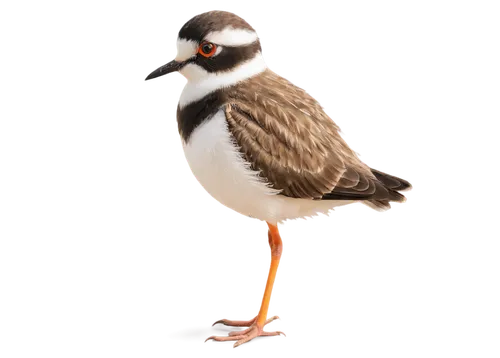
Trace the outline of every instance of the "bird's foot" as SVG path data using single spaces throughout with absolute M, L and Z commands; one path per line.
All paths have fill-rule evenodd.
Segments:
M 209 340 L 222 341 L 238 341 L 233 345 L 236 347 L 251 340 L 256 337 L 263 336 L 276 336 L 282 334 L 286 336 L 283 332 L 279 331 L 271 332 L 267 332 L 263 331 L 263 327 L 269 323 L 279 318 L 278 316 L 274 316 L 269 319 L 262 325 L 257 324 L 257 317 L 251 320 L 247 321 L 234 321 L 223 319 L 216 322 L 213 325 L 220 323 L 227 326 L 238 327 L 250 327 L 246 329 L 241 331 L 235 331 L 229 332 L 228 336 L 212 336 L 207 338 L 205 342 Z

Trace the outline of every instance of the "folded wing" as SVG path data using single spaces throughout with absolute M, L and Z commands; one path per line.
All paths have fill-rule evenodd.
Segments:
M 401 179 L 371 169 L 363 163 L 340 136 L 338 127 L 325 113 L 318 102 L 301 89 L 268 70 L 227 92 L 229 97 L 225 109 L 229 129 L 246 160 L 276 189 L 281 190 L 281 194 L 289 197 L 321 200 L 366 200 L 373 201 L 374 205 L 380 208 L 388 206 L 388 201 L 403 201 L 404 197 L 396 191 L 409 187 L 409 183 Z

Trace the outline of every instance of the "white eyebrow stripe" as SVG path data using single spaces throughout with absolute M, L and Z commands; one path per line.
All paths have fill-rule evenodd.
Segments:
M 180 62 L 184 61 L 193 56 L 197 53 L 198 47 L 198 45 L 196 41 L 179 38 L 177 41 L 177 55 L 175 59 L 175 60 Z
M 220 31 L 214 31 L 209 33 L 205 38 L 206 41 L 211 42 L 224 46 L 242 46 L 251 44 L 258 40 L 256 32 L 250 30 L 242 29 L 235 29 L 231 27 L 227 27 Z

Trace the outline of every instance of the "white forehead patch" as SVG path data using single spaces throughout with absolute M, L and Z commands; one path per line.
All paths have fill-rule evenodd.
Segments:
M 206 41 L 225 46 L 241 46 L 248 45 L 254 42 L 258 39 L 256 32 L 244 29 L 235 29 L 231 27 L 227 27 L 220 31 L 214 31 L 209 33 L 205 38 Z
M 198 45 L 195 41 L 179 38 L 177 41 L 177 55 L 175 59 L 175 60 L 180 62 L 184 61 L 193 56 L 196 55 L 198 49 Z

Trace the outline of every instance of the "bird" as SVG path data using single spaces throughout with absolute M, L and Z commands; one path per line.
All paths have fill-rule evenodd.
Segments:
M 377 210 L 388 210 L 391 202 L 405 202 L 405 197 L 400 192 L 411 188 L 411 184 L 407 181 L 374 169 L 363 163 L 341 136 L 339 128 L 317 101 L 303 90 L 269 69 L 264 61 L 260 40 L 255 30 L 242 18 L 232 13 L 223 11 L 209 11 L 193 17 L 179 31 L 177 41 L 177 57 L 148 75 L 146 81 L 174 72 L 180 72 L 187 80 L 177 107 L 177 123 L 184 153 L 192 173 L 210 195 L 224 205 L 243 215 L 266 222 L 268 227 L 268 240 L 271 252 L 271 265 L 260 309 L 256 317 L 247 321 L 222 319 L 213 324 L 248 328 L 231 332 L 226 336 L 211 336 L 206 340 L 223 341 L 235 341 L 234 348 L 259 336 L 277 336 L 285 333 L 264 331 L 264 326 L 278 318 L 267 316 L 272 291 L 283 248 L 278 225 L 287 220 L 310 217 L 320 213 L 329 214 L 333 208 L 359 202 Z

